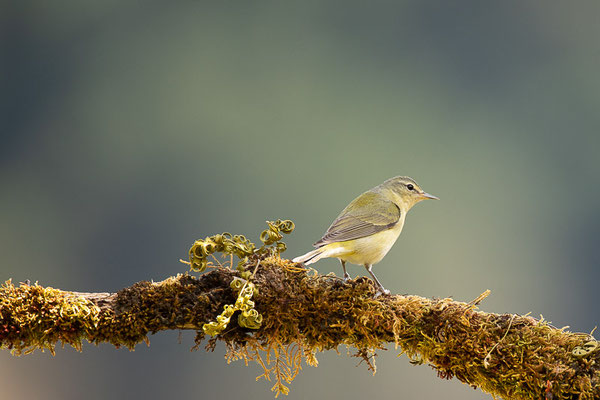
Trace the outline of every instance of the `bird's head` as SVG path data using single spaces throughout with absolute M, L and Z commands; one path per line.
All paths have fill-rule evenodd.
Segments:
M 397 176 L 386 181 L 381 185 L 383 189 L 387 189 L 394 195 L 396 203 L 403 206 L 407 210 L 419 202 L 426 199 L 434 199 L 439 200 L 439 198 L 430 194 L 425 192 L 412 178 L 404 176 Z

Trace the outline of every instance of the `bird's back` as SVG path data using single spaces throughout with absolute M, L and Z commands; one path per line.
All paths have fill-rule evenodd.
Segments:
M 377 187 L 362 194 L 355 199 L 344 209 L 327 230 L 321 239 L 314 244 L 315 247 L 321 247 L 331 243 L 353 240 L 376 234 L 379 232 L 390 229 L 396 225 L 400 219 L 402 215 L 400 208 L 386 197 L 384 193 Z

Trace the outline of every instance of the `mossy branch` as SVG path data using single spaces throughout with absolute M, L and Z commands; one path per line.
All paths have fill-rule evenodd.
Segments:
M 286 393 L 285 382 L 292 381 L 302 360 L 316 366 L 315 354 L 319 351 L 336 348 L 341 345 L 352 346 L 372 367 L 373 353 L 388 343 L 398 345 L 413 363 L 426 363 L 432 366 L 442 378 L 456 378 L 465 383 L 506 399 L 580 398 L 585 399 L 600 398 L 600 353 L 589 347 L 579 352 L 590 339 L 589 335 L 568 332 L 531 317 L 507 314 L 502 315 L 477 311 L 475 301 L 470 303 L 401 295 L 374 297 L 376 290 L 370 279 L 360 278 L 346 283 L 331 275 L 323 276 L 277 256 L 249 258 L 246 269 L 256 271 L 252 279 L 258 290 L 254 298 L 256 310 L 265 317 L 259 330 L 241 328 L 233 318 L 224 333 L 210 339 L 207 347 L 212 348 L 218 339 L 229 347 L 229 359 L 253 360 L 264 366 L 266 379 L 273 372 L 277 381 L 274 390 Z M 196 329 L 196 346 L 204 339 L 203 325 L 215 319 L 225 305 L 235 303 L 237 294 L 229 285 L 242 272 L 227 268 L 217 268 L 197 278 L 184 273 L 160 282 L 139 282 L 116 293 L 80 293 L 24 284 L 15 287 L 9 280 L 0 289 L 0 345 L 18 354 L 48 348 L 52 353 L 57 342 L 67 343 L 80 350 L 82 338 L 96 344 L 106 342 L 130 348 L 147 339 L 148 334 L 170 329 Z

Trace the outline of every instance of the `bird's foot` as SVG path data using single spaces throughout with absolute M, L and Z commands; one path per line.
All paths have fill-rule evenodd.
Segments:
M 375 298 L 377 298 L 382 295 L 390 295 L 391 293 L 391 292 L 383 287 L 379 287 L 374 297 Z
M 343 279 L 344 283 L 348 283 L 349 280 L 351 280 L 351 278 L 349 274 L 348 273 L 344 273 Z

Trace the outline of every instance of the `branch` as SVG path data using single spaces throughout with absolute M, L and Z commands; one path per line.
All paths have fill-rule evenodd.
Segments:
M 400 295 L 374 297 L 376 289 L 370 280 L 361 278 L 346 283 L 331 275 L 318 275 L 314 270 L 299 268 L 297 264 L 275 256 L 250 259 L 245 270 L 254 271 L 259 259 L 263 258 L 252 279 L 258 291 L 253 298 L 256 310 L 265 318 L 259 330 L 241 328 L 233 317 L 223 333 L 209 340 L 207 347 L 213 349 L 217 339 L 228 345 L 230 359 L 254 360 L 263 366 L 267 380 L 272 372 L 276 379 L 274 390 L 286 393 L 284 382 L 290 382 L 298 372 L 301 360 L 316 366 L 315 353 L 343 345 L 355 347 L 358 353 L 374 370 L 373 353 L 388 343 L 395 343 L 415 363 L 429 363 L 441 378 L 453 378 L 497 396 L 514 399 L 549 398 L 600 398 L 600 356 L 590 335 L 568 332 L 531 317 L 507 314 L 502 315 L 476 311 L 478 300 L 469 303 Z M 80 351 L 82 338 L 94 344 L 106 342 L 130 348 L 147 339 L 147 334 L 170 329 L 197 329 L 196 348 L 204 338 L 203 325 L 215 319 L 227 304 L 234 304 L 237 296 L 229 284 L 241 273 L 229 268 L 217 268 L 196 278 L 187 274 L 169 278 L 161 282 L 140 282 L 115 294 L 70 292 L 24 284 L 16 287 L 9 280 L 0 289 L 0 345 L 16 354 L 27 353 L 36 349 L 48 349 L 53 353 L 57 342 L 68 343 Z

